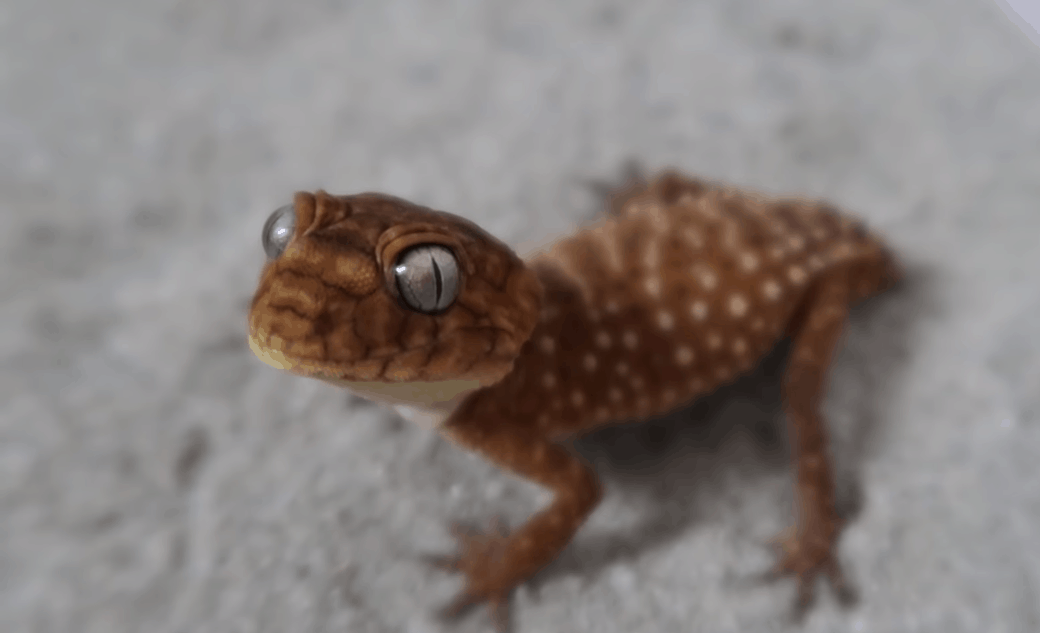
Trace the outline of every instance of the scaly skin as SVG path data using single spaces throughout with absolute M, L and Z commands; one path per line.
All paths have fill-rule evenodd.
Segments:
M 798 578 L 800 602 L 807 605 L 818 572 L 842 583 L 836 552 L 839 529 L 825 426 L 818 411 L 827 372 L 851 304 L 890 287 L 900 276 L 898 265 L 878 239 L 822 202 L 795 199 L 774 199 L 665 172 L 650 183 L 635 182 L 615 199 L 612 215 L 523 261 L 505 245 L 466 220 L 381 194 L 333 197 L 323 192 L 295 195 L 296 229 L 284 253 L 266 265 L 249 314 L 251 348 L 265 363 L 332 382 L 397 408 L 403 415 L 435 424 L 444 436 L 500 466 L 553 491 L 553 502 L 511 534 L 499 525 L 487 534 L 459 534 L 460 553 L 440 563 L 465 575 L 466 586 L 448 611 L 487 601 L 499 628 L 505 628 L 510 591 L 556 557 L 599 502 L 602 490 L 593 470 L 556 442 L 610 423 L 661 414 L 682 406 L 745 373 L 785 335 L 794 339 L 783 391 L 796 459 L 797 522 L 776 539 L 782 553 L 774 572 Z M 460 296 L 448 310 L 435 316 L 414 312 L 399 299 L 393 273 L 396 256 L 409 246 L 432 243 L 448 246 L 459 260 Z

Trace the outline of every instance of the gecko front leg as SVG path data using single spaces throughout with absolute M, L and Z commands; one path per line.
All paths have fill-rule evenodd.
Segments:
M 557 557 L 602 498 L 601 483 L 591 468 L 561 446 L 525 427 L 504 424 L 480 415 L 479 401 L 459 412 L 442 429 L 443 434 L 464 448 L 476 452 L 497 465 L 552 491 L 554 496 L 550 505 L 532 517 L 516 531 L 509 533 L 497 520 L 487 533 L 455 531 L 460 546 L 457 555 L 437 560 L 438 566 L 465 574 L 465 586 L 444 611 L 445 615 L 455 615 L 468 606 L 482 602 L 488 603 L 496 627 L 500 632 L 508 629 L 509 601 L 511 591 Z

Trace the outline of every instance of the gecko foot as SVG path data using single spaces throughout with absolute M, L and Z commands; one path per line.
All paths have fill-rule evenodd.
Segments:
M 457 524 L 451 527 L 452 534 L 458 544 L 458 553 L 454 555 L 426 557 L 427 561 L 438 569 L 465 574 L 466 584 L 457 597 L 439 611 L 443 618 L 456 618 L 469 608 L 482 602 L 487 603 L 496 630 L 503 633 L 509 629 L 509 605 L 511 592 L 521 580 L 510 574 L 504 559 L 509 549 L 509 531 L 501 517 L 491 518 L 488 531 L 484 531 Z
M 820 572 L 827 576 L 841 603 L 846 606 L 855 602 L 855 594 L 846 582 L 836 555 L 837 529 L 833 530 L 831 537 L 814 530 L 798 530 L 794 527 L 789 527 L 771 540 L 770 544 L 777 550 L 779 559 L 774 567 L 765 576 L 772 580 L 791 576 L 797 580 L 797 595 L 792 615 L 795 621 L 802 620 L 814 601 L 816 580 Z

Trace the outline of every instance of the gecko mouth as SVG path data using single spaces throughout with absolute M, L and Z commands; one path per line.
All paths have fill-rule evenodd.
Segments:
M 277 369 L 292 371 L 299 363 L 298 359 L 291 358 L 279 350 L 267 346 L 261 343 L 256 335 L 251 334 L 248 341 L 250 348 L 257 357 L 266 364 Z

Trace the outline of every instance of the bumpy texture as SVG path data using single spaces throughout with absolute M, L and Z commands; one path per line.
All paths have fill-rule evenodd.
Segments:
M 266 268 L 250 316 L 253 346 L 258 355 L 277 355 L 293 371 L 349 381 L 409 382 L 479 378 L 481 386 L 465 392 L 445 413 L 441 432 L 457 443 L 554 492 L 553 502 L 512 534 L 499 527 L 489 534 L 461 535 L 460 555 L 440 562 L 466 574 L 467 584 L 450 610 L 487 601 L 503 629 L 509 592 L 556 556 L 595 507 L 602 493 L 593 470 L 554 441 L 610 422 L 664 413 L 748 371 L 782 336 L 794 341 L 785 381 L 785 397 L 796 456 L 797 524 L 776 539 L 782 554 L 775 572 L 798 576 L 800 604 L 808 604 L 816 573 L 827 573 L 838 586 L 843 582 L 835 554 L 839 530 L 825 428 L 817 410 L 829 362 L 838 342 L 851 303 L 888 288 L 901 276 L 885 246 L 862 226 L 819 201 L 771 199 L 666 172 L 650 183 L 634 182 L 616 196 L 612 216 L 535 254 L 525 266 L 504 246 L 465 220 L 389 197 L 370 194 L 343 198 L 297 195 L 297 230 L 285 253 Z M 460 253 L 463 289 L 456 305 L 437 317 L 414 314 L 396 300 L 390 268 L 401 249 L 420 243 L 441 243 Z
M 489 385 L 507 373 L 536 321 L 540 300 L 539 283 L 510 249 L 468 221 L 449 214 L 435 212 L 397 198 L 378 194 L 334 197 L 320 191 L 316 194 L 298 193 L 295 199 L 296 232 L 284 254 L 266 265 L 250 310 L 250 333 L 252 346 L 265 350 L 267 361 L 301 374 L 346 381 L 437 381 L 449 379 L 473 379 Z M 453 307 L 440 315 L 421 314 L 402 307 L 391 272 L 399 253 L 416 244 L 441 244 L 454 250 L 466 280 Z
M 769 199 L 667 174 L 639 193 L 628 193 L 615 216 L 557 243 L 531 260 L 547 295 L 539 324 L 517 362 L 517 370 L 485 397 L 521 408 L 512 414 L 505 410 L 495 414 L 531 421 L 548 434 L 566 434 L 601 422 L 660 414 L 724 383 L 752 367 L 785 333 L 796 334 L 803 326 L 807 295 L 821 278 L 840 277 L 848 284 L 853 301 L 873 294 L 890 285 L 898 274 L 887 251 L 863 227 L 819 202 Z

